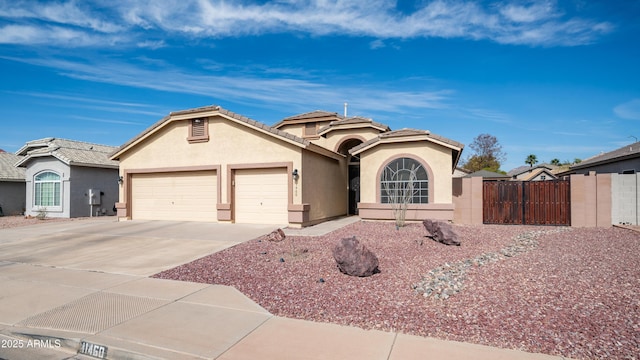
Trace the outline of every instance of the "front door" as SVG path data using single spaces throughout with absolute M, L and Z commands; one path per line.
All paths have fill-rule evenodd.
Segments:
M 349 215 L 358 215 L 358 210 L 357 205 L 360 200 L 360 164 L 350 164 L 349 167 Z

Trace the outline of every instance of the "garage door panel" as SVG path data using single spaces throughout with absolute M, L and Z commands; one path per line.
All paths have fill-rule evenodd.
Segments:
M 237 170 L 235 176 L 235 221 L 239 223 L 288 224 L 288 178 L 286 169 L 278 168 L 273 169 L 253 169 Z
M 147 174 L 134 174 L 132 181 L 132 217 L 136 219 L 159 220 L 197 221 L 217 221 L 217 204 L 217 180 L 215 171 L 202 171 L 200 172 L 159 173 Z

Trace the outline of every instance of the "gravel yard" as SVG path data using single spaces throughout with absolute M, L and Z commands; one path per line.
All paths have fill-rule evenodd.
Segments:
M 4 216 L 0 218 L 0 229 L 11 228 L 30 225 L 39 224 L 45 224 L 53 222 L 70 221 L 77 220 L 81 218 L 72 218 L 74 219 L 66 218 L 53 218 L 39 219 L 34 217 L 28 218 L 21 216 Z
M 154 277 L 234 286 L 275 315 L 427 336 L 583 359 L 638 359 L 640 344 L 640 267 L 637 259 L 640 254 L 640 232 L 618 228 L 593 229 L 517 226 L 455 226 L 463 244 L 459 247 L 442 245 L 426 237 L 422 224 L 411 224 L 397 231 L 391 222 L 358 222 L 321 237 L 289 237 L 278 243 L 256 239 L 159 274 Z M 381 273 L 365 278 L 350 277 L 337 270 L 331 251 L 339 239 L 354 235 L 379 257 Z

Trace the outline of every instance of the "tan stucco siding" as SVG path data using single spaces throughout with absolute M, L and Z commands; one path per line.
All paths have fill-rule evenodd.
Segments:
M 303 129 L 304 131 L 304 124 L 293 124 L 289 125 L 285 125 L 279 128 L 279 130 L 285 131 L 301 138 L 304 136 Z
M 414 157 L 428 168 L 430 187 L 429 204 L 452 204 L 452 157 L 451 150 L 439 145 L 424 141 L 410 143 L 381 144 L 361 154 L 361 190 L 360 199 L 362 203 L 379 203 L 379 175 L 382 168 L 392 159 L 403 157 Z
M 346 214 L 348 210 L 348 199 L 346 173 L 346 166 L 344 161 L 338 161 L 307 151 L 303 153 L 303 169 L 300 175 L 297 191 L 302 191 L 302 203 L 310 204 L 309 217 L 309 221 L 313 222 Z M 296 191 L 295 184 L 294 186 L 294 192 Z
M 182 121 L 176 121 L 168 125 L 128 151 L 120 157 L 120 173 L 124 176 L 126 170 L 157 169 L 162 169 L 166 171 L 172 168 L 183 168 L 207 166 L 220 166 L 221 203 L 228 203 L 232 200 L 228 190 L 229 175 L 227 171 L 227 165 L 250 164 L 263 165 L 270 163 L 292 162 L 293 168 L 301 168 L 301 148 L 275 138 L 256 129 L 239 124 L 227 119 L 215 116 L 208 119 L 209 141 L 190 144 L 187 140 L 188 134 L 188 120 Z M 300 203 L 301 197 L 294 194 L 292 203 Z M 125 198 L 122 188 L 120 196 L 121 201 Z

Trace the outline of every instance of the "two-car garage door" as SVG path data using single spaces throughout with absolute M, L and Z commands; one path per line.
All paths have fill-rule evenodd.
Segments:
M 157 173 L 145 173 L 133 174 L 131 183 L 132 219 L 192 221 L 217 221 L 217 173 L 213 171 L 192 171 Z M 286 168 L 266 168 L 262 169 L 235 169 L 233 192 L 233 209 L 235 223 L 279 224 L 283 225 L 288 223 L 288 177 Z
M 132 219 L 159 220 L 196 221 L 217 221 L 217 180 L 215 171 L 190 171 L 184 172 L 137 174 L 132 175 Z

